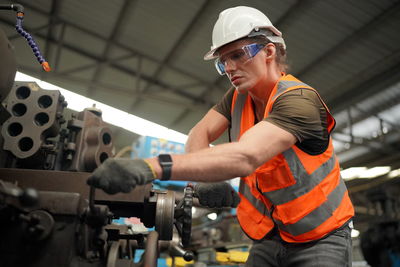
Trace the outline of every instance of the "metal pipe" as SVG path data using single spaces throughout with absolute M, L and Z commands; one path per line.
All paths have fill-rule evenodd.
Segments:
M 158 252 L 158 233 L 155 231 L 151 231 L 147 237 L 143 265 L 141 266 L 146 267 L 155 267 L 157 266 Z
M 24 11 L 24 7 L 22 5 L 18 4 L 0 4 L 0 10 L 13 10 L 19 13 L 23 13 Z

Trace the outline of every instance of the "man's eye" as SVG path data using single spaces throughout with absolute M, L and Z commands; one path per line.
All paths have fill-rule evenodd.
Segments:
M 230 59 L 234 60 L 238 60 L 241 59 L 244 55 L 245 54 L 244 51 L 240 50 L 242 51 L 238 51 L 231 54 Z

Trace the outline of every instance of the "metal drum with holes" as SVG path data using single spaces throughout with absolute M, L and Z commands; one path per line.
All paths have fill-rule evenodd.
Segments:
M 42 90 L 36 83 L 30 82 L 16 82 L 5 102 L 7 111 L 11 114 L 10 118 L 4 122 L 1 132 L 4 139 L 3 149 L 11 152 L 16 157 L 22 159 L 31 157 L 38 152 L 46 138 L 58 136 L 62 122 L 63 124 L 62 112 L 66 104 L 62 95 L 56 90 Z

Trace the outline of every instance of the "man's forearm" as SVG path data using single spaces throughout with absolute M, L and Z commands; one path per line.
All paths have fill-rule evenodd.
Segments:
M 216 182 L 248 175 L 256 168 L 253 157 L 240 147 L 239 143 L 230 143 L 207 148 L 196 152 L 180 155 L 172 155 L 173 160 L 172 175 L 171 180 L 187 180 L 209 182 Z M 158 163 L 157 158 L 146 159 L 153 167 L 159 179 L 161 176 L 162 170 Z

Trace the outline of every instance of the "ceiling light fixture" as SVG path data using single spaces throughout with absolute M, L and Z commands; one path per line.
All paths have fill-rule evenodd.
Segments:
M 344 180 L 351 180 L 357 178 L 374 178 L 389 173 L 391 169 L 389 166 L 380 166 L 371 168 L 363 167 L 354 167 L 346 169 L 341 171 L 341 175 Z
M 206 216 L 211 220 L 216 220 L 217 218 L 217 214 L 215 213 L 211 213 Z
M 388 177 L 390 178 L 394 178 L 400 176 L 400 169 L 394 169 L 396 170 L 391 170 L 393 171 L 389 172 Z
M 355 229 L 351 229 L 351 237 L 354 238 L 358 237 L 360 234 L 360 232 L 359 231 Z

